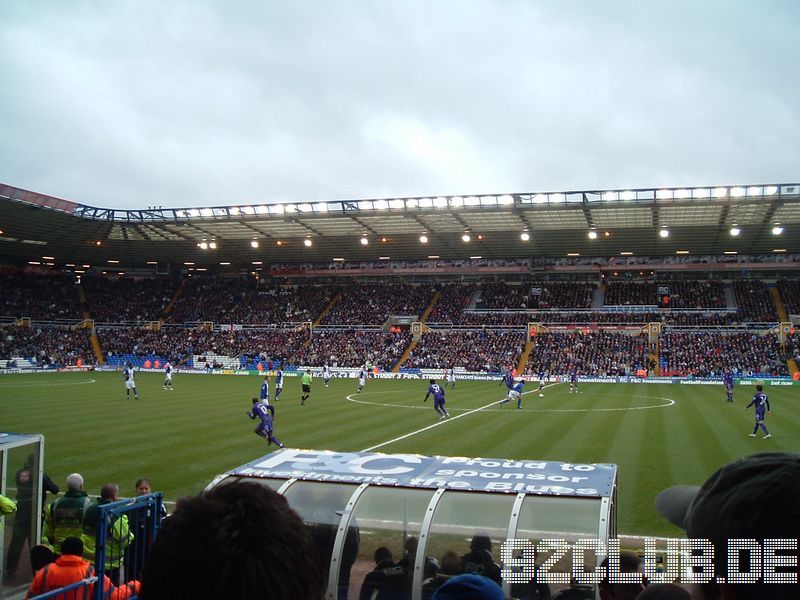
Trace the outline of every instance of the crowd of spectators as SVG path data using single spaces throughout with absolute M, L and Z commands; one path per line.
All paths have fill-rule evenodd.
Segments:
M 502 309 L 523 310 L 528 308 L 528 298 L 531 287 L 527 284 L 515 284 L 499 282 L 481 284 L 480 295 L 476 305 L 476 309 Z
M 354 283 L 341 289 L 341 299 L 335 303 L 321 323 L 328 325 L 376 325 L 384 323 L 389 315 L 415 316 L 419 317 L 429 305 L 434 294 L 435 287 L 431 284 L 384 284 Z
M 325 364 L 332 367 L 357 367 L 369 362 L 383 370 L 389 370 L 396 364 L 411 340 L 409 333 L 400 332 L 394 333 L 377 330 L 315 330 L 310 345 L 299 349 L 292 355 L 291 362 L 296 365 L 321 366 Z
M 532 284 L 532 287 L 541 287 L 541 293 L 539 299 L 539 308 L 590 308 L 592 304 L 592 298 L 595 288 L 595 284 L 578 282 L 548 282 L 541 284 Z
M 162 317 L 165 309 L 174 296 L 179 284 L 178 280 L 168 277 L 152 278 L 113 277 L 99 275 L 84 277 L 82 281 L 91 318 L 97 323 L 122 323 L 156 321 Z
M 779 280 L 777 283 L 778 290 L 786 310 L 789 315 L 796 314 L 800 314 L 800 280 Z
M 612 281 L 608 285 L 605 291 L 604 303 L 608 306 L 649 305 L 657 305 L 658 303 L 656 284 L 652 282 Z
M 742 281 L 734 281 L 732 284 L 741 320 L 755 322 L 774 322 L 778 320 L 774 301 L 767 286 L 764 282 L 756 280 L 744 280 Z
M 261 324 L 314 321 L 339 290 L 336 286 L 307 284 L 307 285 L 262 286 L 250 293 L 245 300 L 243 310 L 249 310 L 240 323 Z
M 648 366 L 647 352 L 648 348 L 647 334 L 630 335 L 616 332 L 598 331 L 589 333 L 571 332 L 553 332 L 537 336 L 527 363 L 526 374 L 534 375 L 541 371 L 546 371 L 553 375 L 563 375 L 568 373 L 571 367 L 576 367 L 581 375 L 604 376 L 631 375 Z
M 469 303 L 477 288 L 475 284 L 464 284 L 456 283 L 442 286 L 440 289 L 441 295 L 427 319 L 427 323 L 449 323 L 456 324 L 460 323 L 463 315 L 463 311 L 468 307 Z
M 659 346 L 659 355 L 662 375 L 689 376 L 720 376 L 726 368 L 739 375 L 750 376 L 758 374 L 779 376 L 788 375 L 787 365 L 777 337 L 773 334 L 761 335 L 757 333 L 735 333 L 731 334 L 706 332 L 702 334 L 692 333 L 671 333 L 661 336 Z
M 77 286 L 72 275 L 53 271 L 39 273 L 31 273 L 15 270 L 1 270 L 0 275 L 0 316 L 17 317 L 29 317 L 34 320 L 66 320 L 77 322 L 83 318 Z
M 255 360 L 264 359 L 287 359 L 300 349 L 307 338 L 307 332 L 299 329 L 246 329 L 213 332 L 205 330 L 173 327 L 163 327 L 158 331 L 139 328 L 114 328 L 98 327 L 98 336 L 102 348 L 107 358 L 117 355 L 133 354 L 139 357 L 152 356 L 159 356 L 173 361 L 177 364 L 187 361 L 194 355 L 214 354 L 235 357 L 244 357 Z
M 505 330 L 469 330 L 465 331 L 455 330 L 439 330 L 429 332 L 422 336 L 414 349 L 404 367 L 409 368 L 426 368 L 443 369 L 460 367 L 472 371 L 480 371 L 501 372 L 517 365 L 525 344 L 525 335 L 523 331 Z
M 670 294 L 670 304 L 672 308 L 689 309 L 723 309 L 727 307 L 723 283 L 718 281 L 673 281 L 660 284 L 668 287 Z
M 191 278 L 185 284 L 182 293 L 170 312 L 169 321 L 175 323 L 207 321 L 218 323 L 243 323 L 243 318 L 246 313 L 241 312 L 244 300 L 255 284 L 254 280 L 250 278 Z
M 0 329 L 0 359 L 9 360 L 20 358 L 30 360 L 41 366 L 75 366 L 80 361 L 82 365 L 93 364 L 93 352 L 91 346 L 89 329 L 71 330 L 65 327 L 41 327 L 37 326 L 29 327 L 7 326 Z

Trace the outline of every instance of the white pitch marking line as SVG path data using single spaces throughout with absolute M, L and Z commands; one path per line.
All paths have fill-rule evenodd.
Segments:
M 447 423 L 485 409 L 493 405 L 503 402 L 506 398 L 501 399 L 488 404 L 455 416 L 440 420 L 430 425 L 420 429 L 376 445 L 363 449 L 362 452 L 366 452 L 371 451 L 401 440 L 405 439 Z M 538 389 L 525 392 L 522 395 L 538 392 Z M 349 401 L 358 402 L 357 400 L 351 398 L 352 394 L 346 397 Z M 550 384 L 546 384 L 544 388 L 560 384 L 561 382 Z
M 80 382 L 58 383 L 40 383 L 37 381 L 32 381 L 17 383 L 10 383 L 6 382 L 0 383 L 0 388 L 19 387 L 57 387 L 92 384 L 96 383 L 96 379 L 89 379 L 91 380 Z

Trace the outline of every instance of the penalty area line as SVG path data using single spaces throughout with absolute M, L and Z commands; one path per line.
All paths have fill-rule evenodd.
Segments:
M 441 419 L 430 425 L 403 435 L 361 450 L 363 452 L 368 452 L 408 438 L 461 418 L 486 409 L 496 404 L 503 402 L 506 398 L 491 402 L 485 405 L 461 414 L 444 419 Z M 538 393 L 538 389 L 525 392 L 522 395 Z M 546 384 L 544 388 L 550 387 L 554 385 L 558 385 L 563 382 L 557 382 L 550 384 Z M 352 401 L 349 394 L 347 399 Z

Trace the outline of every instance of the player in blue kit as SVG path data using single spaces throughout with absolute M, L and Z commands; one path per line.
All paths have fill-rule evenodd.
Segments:
M 504 404 L 512 400 L 517 399 L 517 408 L 521 409 L 522 396 L 522 392 L 524 384 L 524 380 L 520 380 L 514 383 L 509 389 L 508 394 L 506 398 L 499 403 Z
M 273 419 L 275 410 L 273 406 L 263 403 L 257 398 L 252 399 L 253 406 L 251 411 L 245 413 L 252 419 L 258 419 L 261 421 L 254 431 L 256 434 L 267 439 L 269 446 L 274 442 L 279 448 L 283 448 L 284 444 L 277 438 L 273 434 Z
M 260 401 L 269 404 L 269 396 L 270 398 L 269 389 L 269 381 L 268 376 L 264 375 L 264 380 L 261 385 L 260 392 Z
M 577 367 L 572 367 L 569 372 L 569 379 L 570 385 L 569 392 L 570 394 L 574 392 L 578 394 L 578 372 Z
M 752 401 L 744 408 L 747 409 L 751 406 L 755 406 L 755 425 L 753 431 L 749 436 L 752 437 L 756 437 L 757 430 L 760 428 L 765 432 L 764 439 L 772 437 L 771 436 L 764 424 L 765 412 L 771 414 L 769 401 L 767 395 L 763 391 L 763 385 L 756 385 L 756 394 L 755 394 Z
M 438 384 L 434 379 L 430 379 L 429 382 L 430 383 L 424 400 L 426 403 L 429 396 L 433 396 L 434 402 L 434 408 L 440 416 L 440 420 L 451 416 L 445 407 L 445 395 L 444 388 Z
M 276 374 L 275 391 L 275 400 L 278 400 L 280 395 L 283 390 L 283 378 L 284 376 L 282 368 L 280 366 Z
M 547 375 L 547 371 L 541 369 L 538 373 L 538 387 L 539 397 L 544 397 L 543 390 L 545 386 Z
M 501 384 L 505 385 L 509 389 L 513 388 L 514 383 L 514 378 L 512 372 L 508 371 L 503 375 L 501 380 Z
M 723 375 L 723 381 L 725 388 L 727 398 L 726 401 L 732 403 L 733 401 L 734 378 L 733 374 L 730 370 L 726 369 Z
M 331 369 L 326 362 L 322 368 L 322 374 L 325 388 L 329 387 L 329 383 L 331 378 Z

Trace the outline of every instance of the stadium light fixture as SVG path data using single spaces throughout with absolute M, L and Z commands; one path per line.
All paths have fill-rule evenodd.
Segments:
M 520 239 L 523 241 L 529 241 L 530 239 L 530 235 L 527 231 L 523 231 L 520 236 Z
M 84 274 L 85 272 L 84 270 L 80 270 L 76 269 L 75 272 L 76 273 L 80 274 Z
M 378 256 L 379 260 L 389 260 L 390 258 L 390 256 Z
M 691 252 L 687 250 L 678 250 L 677 249 L 676 254 L 681 255 L 687 255 Z
M 35 261 L 28 261 L 28 264 L 33 265 L 41 265 L 41 262 Z
M 567 256 L 570 257 L 576 257 L 580 256 L 580 253 L 574 252 L 572 253 L 567 253 Z
M 147 261 L 146 264 L 151 265 L 156 265 L 159 263 L 156 261 Z
M 589 231 L 588 234 L 588 238 L 591 239 L 595 239 L 598 237 L 598 233 L 595 231 Z
M 464 243 L 468 243 L 471 241 L 471 237 L 468 233 L 464 233 L 462 236 L 462 240 Z
M 621 250 L 620 255 L 625 256 L 630 256 L 634 254 L 633 252 L 629 251 L 622 251 Z
M 251 240 L 250 245 L 250 246 L 255 249 L 259 248 L 259 244 L 258 240 Z
M 307 247 L 311 247 L 312 245 L 312 240 L 310 239 L 305 239 L 304 241 L 304 245 Z
M 283 244 L 284 243 L 280 240 L 277 240 L 276 243 L 277 246 L 282 246 Z
M 469 258 L 473 260 L 483 259 L 482 258 L 482 256 L 470 256 Z
M 662 238 L 668 238 L 670 233 L 668 229 L 662 228 L 659 232 L 659 236 Z
M 196 245 L 199 247 L 203 250 L 204 250 L 208 249 L 208 245 L 207 242 L 201 242 Z
M 192 266 L 196 263 L 192 262 L 184 262 L 183 264 L 187 266 Z
M 342 257 L 334 257 L 332 260 L 335 262 L 344 262 L 345 259 Z
M 50 256 L 43 256 L 42 258 L 46 260 L 50 260 L 51 261 L 55 260 L 54 257 Z
M 102 244 L 103 243 L 99 240 L 95 242 L 96 247 L 97 246 L 101 246 Z
M 261 261 L 252 261 L 252 264 L 255 265 L 261 265 L 264 263 Z
M 774 249 L 773 252 L 778 253 L 782 253 L 786 252 L 786 249 Z
M 109 259 L 107 262 L 110 264 L 117 264 L 121 261 L 114 259 Z
M 780 235 L 783 233 L 783 229 L 780 225 L 776 224 L 772 229 L 771 231 L 773 235 L 778 236 L 776 235 Z
M 360 244 L 364 246 L 368 245 L 369 243 L 369 241 L 367 237 L 361 237 L 360 240 Z
M 388 240 L 385 236 L 381 238 L 381 242 L 384 243 L 388 243 Z
M 427 244 L 429 240 L 428 241 L 428 236 L 424 234 L 419 237 L 419 241 L 423 244 Z
M 730 232 L 729 230 L 730 235 L 735 237 L 741 234 L 741 230 L 739 227 L 735 226 L 730 228 Z
M 437 259 L 441 257 L 438 255 L 428 255 L 428 259 Z
M 736 251 L 724 251 L 724 254 L 729 255 L 735 255 L 739 253 Z
M 228 266 L 232 263 L 226 261 L 224 262 L 220 262 L 219 265 L 222 266 Z
M 215 242 L 209 242 L 209 248 L 212 249 L 217 249 L 217 243 Z
M 83 265 L 82 266 L 82 267 L 87 269 L 91 268 L 91 265 L 85 264 Z
M 65 267 L 74 267 L 77 266 L 73 263 L 67 263 L 66 262 Z

